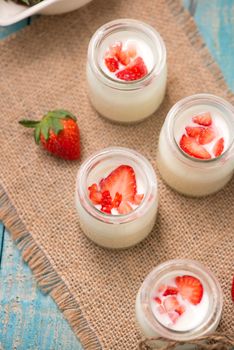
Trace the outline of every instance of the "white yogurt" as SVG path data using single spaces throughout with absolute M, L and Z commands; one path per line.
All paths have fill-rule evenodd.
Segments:
M 168 114 L 160 134 L 157 161 L 160 174 L 169 186 L 183 194 L 191 196 L 204 196 L 218 191 L 230 180 L 233 174 L 234 166 L 234 149 L 233 145 L 234 133 L 234 109 L 229 103 L 222 99 L 212 95 L 204 94 L 189 97 L 177 103 Z M 212 154 L 212 159 L 208 160 L 203 160 L 189 156 L 180 149 L 179 142 L 181 137 L 185 132 L 185 126 L 196 126 L 191 120 L 193 116 L 208 111 L 212 114 L 213 124 L 217 132 L 215 139 L 209 144 L 203 146 Z M 220 137 L 224 137 L 224 150 L 220 157 L 215 158 L 212 152 L 214 145 Z
M 151 165 L 145 158 L 135 151 L 124 148 L 112 147 L 97 153 L 85 161 L 78 172 L 76 189 L 75 194 L 76 206 L 78 213 L 81 227 L 86 236 L 99 245 L 109 248 L 126 248 L 136 244 L 143 240 L 151 231 L 155 223 L 158 204 L 157 181 L 155 173 Z M 133 206 L 133 210 L 129 214 L 120 215 L 117 211 L 112 209 L 111 214 L 107 214 L 101 211 L 99 205 L 93 205 L 89 198 L 88 187 L 94 183 L 98 184 L 101 179 L 107 176 L 120 165 L 128 165 L 133 168 L 136 176 L 137 190 L 137 194 L 144 194 L 142 201 L 139 205 Z
M 87 73 L 88 91 L 91 102 L 97 111 L 103 116 L 114 121 L 127 123 L 140 121 L 149 116 L 158 108 L 164 98 L 167 78 L 166 53 L 165 46 L 161 37 L 153 28 L 141 22 L 133 20 L 118 20 L 109 23 L 100 28 L 94 35 L 90 42 L 88 56 Z M 129 42 L 133 42 L 136 46 L 137 53 L 137 57 L 142 57 L 149 73 L 141 79 L 132 81 L 126 81 L 118 79 L 115 73 L 111 73 L 106 67 L 104 59 L 106 53 L 109 47 L 120 41 L 123 43 L 123 50 L 125 50 Z M 121 65 L 119 70 L 124 69 Z

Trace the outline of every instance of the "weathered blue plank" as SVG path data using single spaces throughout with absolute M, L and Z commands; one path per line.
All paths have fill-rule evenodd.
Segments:
M 0 27 L 0 39 L 2 39 L 17 31 L 18 31 L 23 28 L 28 24 L 28 19 L 26 19 L 24 20 L 19 22 L 13 25 L 12 25 L 5 27 Z
M 15 247 L 7 231 L 5 232 L 4 249 L 2 260 L 2 268 L 0 272 L 0 349 L 35 350 L 35 349 L 46 350 L 58 349 L 81 350 L 81 347 L 77 339 L 55 304 L 51 298 L 47 295 L 42 294 L 39 290 L 28 266 L 23 263 L 19 252 Z
M 234 91 L 234 66 L 233 62 L 234 52 L 234 1 L 232 0 L 191 0 L 184 0 L 185 5 L 194 15 L 195 20 L 200 31 L 212 55 L 222 70 L 224 77 L 229 87 Z

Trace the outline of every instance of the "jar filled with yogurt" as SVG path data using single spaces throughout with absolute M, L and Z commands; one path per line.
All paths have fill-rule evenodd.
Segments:
M 209 269 L 198 262 L 184 259 L 185 260 L 173 260 L 163 263 L 158 266 L 147 276 L 139 290 L 136 301 L 136 318 L 139 326 L 145 337 L 161 337 L 176 341 L 190 341 L 199 337 L 209 335 L 215 331 L 219 323 L 221 316 L 223 304 L 223 299 L 221 287 L 217 279 Z
M 126 248 L 135 245 L 144 239 L 151 231 L 155 223 L 158 204 L 158 195 L 156 175 L 152 166 L 147 159 L 135 151 L 126 148 L 116 147 L 104 149 L 88 158 L 82 165 L 78 173 L 75 192 L 76 206 L 78 213 L 81 227 L 86 236 L 98 245 L 109 248 Z
M 140 21 L 129 19 L 121 19 L 110 22 L 99 28 L 93 36 L 90 42 L 88 52 L 87 74 L 88 92 L 91 102 L 98 113 L 107 118 L 117 122 L 128 123 L 140 121 L 151 115 L 160 105 L 165 94 L 167 76 L 166 51 L 164 43 L 158 32 L 150 26 Z
M 198 94 L 186 98 L 175 104 L 169 112 L 167 116 L 161 131 L 159 140 L 157 161 L 160 174 L 167 184 L 180 193 L 190 196 L 205 196 L 216 192 L 223 188 L 232 177 L 234 169 L 234 107 L 222 98 L 208 94 Z

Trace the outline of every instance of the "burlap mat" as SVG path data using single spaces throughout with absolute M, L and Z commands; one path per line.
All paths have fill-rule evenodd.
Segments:
M 233 273 L 234 179 L 219 194 L 201 199 L 188 199 L 172 191 L 159 178 L 160 204 L 157 223 L 150 237 L 136 247 L 123 251 L 103 250 L 87 240 L 81 231 L 74 204 L 75 177 L 80 163 L 62 161 L 49 156 L 34 145 L 31 131 L 18 126 L 18 120 L 23 117 L 39 118 L 47 110 L 58 108 L 68 109 L 78 116 L 83 146 L 83 160 L 93 152 L 112 145 L 124 146 L 138 150 L 149 159 L 157 172 L 156 153 L 159 132 L 168 111 L 175 102 L 184 97 L 198 92 L 207 92 L 234 99 L 228 92 L 218 69 L 211 59 L 198 34 L 193 21 L 176 0 L 107 0 L 95 0 L 79 11 L 60 17 L 43 17 L 14 38 L 0 44 L 0 142 L 1 204 L 0 217 L 9 229 L 34 273 L 41 287 L 50 292 L 86 349 L 136 349 L 140 334 L 135 325 L 134 314 L 134 304 L 137 291 L 146 274 L 156 265 L 168 259 L 179 258 L 189 258 L 196 259 L 207 265 L 219 278 L 225 295 L 223 315 L 219 330 L 225 332 L 234 329 L 233 306 L 230 295 L 231 278 Z M 164 103 L 156 114 L 141 124 L 130 126 L 114 125 L 100 118 L 90 105 L 87 97 L 85 76 L 86 54 L 89 40 L 94 31 L 105 22 L 122 17 L 129 17 L 142 20 L 157 28 L 164 38 L 168 52 L 169 77 L 167 94 Z

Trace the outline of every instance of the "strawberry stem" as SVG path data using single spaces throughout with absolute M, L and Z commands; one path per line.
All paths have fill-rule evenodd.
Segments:
M 37 121 L 22 119 L 24 120 L 20 120 L 19 123 L 19 124 L 24 126 L 28 128 L 35 128 L 40 122 L 41 121 Z

